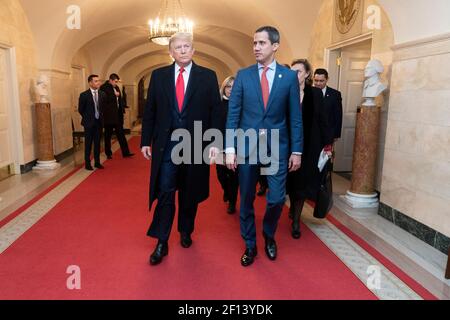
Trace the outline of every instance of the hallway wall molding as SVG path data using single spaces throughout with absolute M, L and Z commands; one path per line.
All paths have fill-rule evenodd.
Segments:
M 433 247 L 443 253 L 447 255 L 450 244 L 450 238 L 435 230 L 417 221 L 387 205 L 381 202 L 379 207 L 378 214 L 379 215 L 384 218 L 411 234 L 422 241 Z
M 450 49 L 450 33 L 446 33 L 441 35 L 425 38 L 410 42 L 398 45 L 391 46 L 394 53 L 394 62 L 405 60 L 413 59 L 430 56 L 438 55 L 448 53 Z

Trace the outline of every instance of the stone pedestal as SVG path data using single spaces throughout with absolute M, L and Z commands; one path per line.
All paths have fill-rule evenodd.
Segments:
M 375 184 L 376 166 L 379 136 L 379 128 L 381 107 L 362 105 L 358 110 L 356 122 L 355 137 L 353 156 L 351 188 L 344 197 L 345 202 L 354 208 L 371 208 L 379 206 L 378 196 L 375 190 Z
M 38 160 L 37 165 L 32 170 L 53 170 L 59 168 L 60 164 L 56 162 L 54 157 L 53 144 L 52 126 L 51 111 L 51 107 L 49 103 L 35 103 L 36 117 L 37 129 L 38 151 Z

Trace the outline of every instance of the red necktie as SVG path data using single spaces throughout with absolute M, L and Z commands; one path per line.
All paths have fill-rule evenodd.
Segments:
M 265 66 L 261 77 L 261 84 L 263 99 L 264 104 L 264 108 L 267 108 L 267 106 L 269 98 L 270 91 L 269 90 L 269 83 L 266 75 L 269 68 Z
M 176 93 L 179 110 L 181 112 L 183 108 L 184 99 L 185 93 L 185 86 L 183 74 L 185 70 L 182 66 L 179 71 L 179 73 L 176 84 Z

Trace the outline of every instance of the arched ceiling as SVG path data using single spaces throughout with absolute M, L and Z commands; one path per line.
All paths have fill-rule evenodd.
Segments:
M 157 16 L 161 4 L 161 0 L 108 0 L 107 2 L 94 0 L 20 0 L 28 16 L 38 49 L 38 68 L 43 69 L 52 69 L 69 71 L 73 57 L 81 50 L 89 55 L 92 69 L 103 75 L 114 69 L 122 68 L 130 62 L 148 56 L 158 57 L 162 47 L 148 43 L 146 22 Z M 195 22 L 195 38 L 198 54 L 210 65 L 220 62 L 224 66 L 223 71 L 227 69 L 234 71 L 238 68 L 253 62 L 252 49 L 252 39 L 255 28 L 264 25 L 276 25 L 282 34 L 282 46 L 278 56 L 280 62 L 288 62 L 295 56 L 306 56 L 308 51 L 312 27 L 319 10 L 322 0 L 283 0 L 283 4 L 268 0 L 184 0 L 183 5 L 187 16 Z M 81 10 L 81 30 L 70 30 L 66 28 L 66 21 L 69 16 L 66 11 L 70 5 L 78 5 Z
M 93 71 L 104 76 L 108 73 L 119 69 L 133 77 L 125 68 L 133 66 L 137 76 L 147 69 L 152 69 L 152 65 L 142 65 L 151 61 L 157 65 L 167 61 L 168 57 L 160 51 L 165 48 L 147 42 L 147 20 L 157 16 L 161 4 L 161 0 L 110 0 L 106 1 L 94 0 L 20 0 L 27 15 L 35 39 L 38 55 L 38 69 L 69 71 L 73 58 L 79 52 L 89 56 L 89 65 Z M 254 61 L 251 48 L 253 32 L 258 26 L 271 24 L 278 27 L 282 35 L 281 49 L 278 56 L 280 62 L 288 62 L 294 57 L 306 57 L 310 46 L 312 29 L 322 3 L 329 0 L 286 0 L 280 1 L 262 0 L 183 0 L 186 15 L 195 22 L 195 37 L 198 54 L 197 61 L 201 60 L 206 65 L 213 65 L 222 72 L 233 71 Z M 450 0 L 413 0 L 414 6 L 411 0 L 378 0 L 392 22 L 396 44 L 428 36 L 450 32 Z M 81 10 L 81 30 L 70 30 L 65 26 L 68 18 L 67 8 L 71 5 L 78 5 Z M 138 64 L 144 69 L 138 71 Z M 433 23 L 428 19 L 433 16 Z

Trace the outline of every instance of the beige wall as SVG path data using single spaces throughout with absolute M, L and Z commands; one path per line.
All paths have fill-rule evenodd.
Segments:
M 392 51 L 390 47 L 394 44 L 394 40 L 392 28 L 389 19 L 383 10 L 381 10 L 381 28 L 378 30 L 369 30 L 366 23 L 367 17 L 367 7 L 373 4 L 379 4 L 374 0 L 365 0 L 361 9 L 359 18 L 348 34 L 343 35 L 339 34 L 334 19 L 334 0 L 324 0 L 317 20 L 314 26 L 310 50 L 309 51 L 309 58 L 314 68 L 318 68 L 325 67 L 325 49 L 333 46 L 340 42 L 365 34 L 372 32 L 372 47 L 371 58 L 378 59 L 384 64 L 385 71 L 382 77 L 382 81 L 389 85 L 389 81 L 391 72 L 392 56 Z M 380 126 L 380 139 L 378 149 L 378 156 L 376 186 L 377 190 L 381 190 L 382 169 L 384 154 L 385 135 L 386 131 L 389 100 L 389 95 L 387 91 L 382 98 L 377 102 L 382 106 L 382 110 Z
M 372 32 L 372 58 L 381 60 L 385 67 L 383 80 L 390 87 L 379 102 L 383 104 L 379 146 L 377 187 L 381 192 L 381 202 L 446 235 L 450 236 L 450 160 L 450 87 L 450 34 L 418 42 L 394 46 L 395 42 L 394 35 L 389 18 L 382 10 L 382 28 Z M 335 45 L 332 39 L 336 39 L 333 11 L 333 0 L 325 0 L 321 8 L 318 19 L 313 30 L 313 39 L 309 55 L 314 67 L 323 67 L 325 48 Z M 404 27 L 396 34 L 402 39 L 411 39 L 404 32 Z M 360 34 L 369 33 L 363 17 Z M 365 6 L 378 3 L 373 0 L 365 0 Z M 390 16 L 395 16 L 395 12 L 390 12 Z M 403 21 L 404 25 L 408 25 L 408 21 Z
M 386 204 L 422 223 L 429 226 L 445 235 L 450 236 L 450 84 L 450 33 L 439 38 L 431 39 L 395 48 L 391 85 L 389 113 L 381 193 L 381 201 Z
M 36 57 L 35 43 L 26 17 L 19 0 L 2 0 L 0 3 L 0 43 L 7 47 L 15 48 L 16 56 L 16 64 L 20 104 L 20 113 L 22 125 L 23 145 L 23 158 L 20 162 L 24 164 L 34 160 L 36 157 L 34 114 L 33 95 L 33 81 L 37 78 Z

